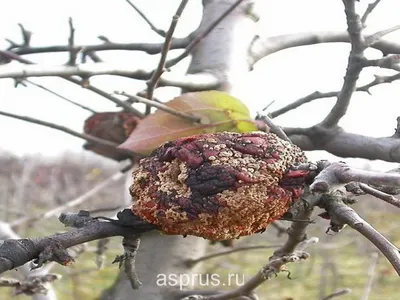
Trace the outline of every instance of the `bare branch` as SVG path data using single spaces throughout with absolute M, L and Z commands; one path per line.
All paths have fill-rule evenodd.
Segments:
M 141 16 L 146 23 L 150 26 L 152 30 L 161 36 L 164 37 L 166 36 L 166 32 L 164 30 L 160 29 L 157 28 L 145 15 L 138 7 L 129 0 L 126 0 L 127 3 Z
M 63 79 L 78 85 L 94 92 L 124 108 L 125 110 L 134 114 L 139 118 L 143 118 L 143 114 L 128 104 L 122 101 L 117 98 L 112 96 L 100 89 L 89 84 L 85 80 L 81 80 L 71 77 L 59 76 Z M 4 51 L 0 50 L 0 54 L 10 59 L 15 60 L 28 65 L 33 65 L 34 63 L 15 54 L 9 51 Z
M 170 26 L 165 37 L 165 40 L 163 48 L 161 52 L 161 55 L 159 63 L 156 69 L 153 73 L 150 79 L 147 83 L 148 88 L 147 91 L 147 98 L 152 100 L 153 96 L 154 90 L 157 86 L 161 76 L 165 70 L 165 65 L 167 57 L 170 47 L 174 32 L 180 17 L 188 2 L 188 0 L 182 0 L 175 14 L 172 19 Z M 146 110 L 147 116 L 150 112 L 150 106 Z
M 292 142 L 286 134 L 282 129 L 282 128 L 278 126 L 267 116 L 260 114 L 262 113 L 257 113 L 257 115 L 256 120 L 260 120 L 264 122 L 270 129 L 271 132 L 276 134 L 277 135 L 282 139 L 292 144 Z
M 86 45 L 75 45 L 73 50 L 78 52 L 80 51 L 84 52 L 101 51 L 123 50 L 128 51 L 140 51 L 144 52 L 148 54 L 157 54 L 162 51 L 163 43 L 121 43 L 107 42 L 109 43 Z M 53 45 L 55 46 L 33 47 L 20 47 L 16 49 L 12 49 L 12 52 L 18 55 L 34 54 L 43 53 L 66 52 L 70 51 L 69 45 Z M 171 49 L 181 49 L 186 47 L 190 43 L 193 38 L 191 34 L 187 37 L 183 38 L 178 38 L 174 39 L 171 43 Z
M 201 262 L 217 257 L 233 254 L 233 253 L 246 251 L 253 250 L 266 249 L 277 248 L 281 246 L 282 245 L 259 245 L 257 246 L 248 246 L 238 247 L 230 250 L 218 252 L 206 255 L 196 259 L 189 259 L 184 262 L 188 267 L 192 267 Z
M 30 84 L 48 92 L 76 106 L 88 111 L 92 113 L 96 113 L 97 112 L 88 107 L 71 100 L 55 92 L 50 89 L 45 87 L 30 80 L 27 79 L 23 81 L 26 82 Z
M 321 125 L 328 128 L 337 125 L 341 118 L 345 115 L 353 93 L 356 88 L 356 84 L 363 67 L 363 65 L 359 62 L 364 58 L 363 53 L 366 48 L 364 37 L 362 34 L 362 27 L 361 21 L 355 10 L 355 0 L 343 0 L 345 7 L 346 16 L 349 34 L 352 47 L 350 52 L 346 74 L 345 74 L 343 86 L 338 96 L 337 101 L 331 111 L 321 123 Z
M 61 275 L 55 274 L 45 274 L 40 276 L 34 276 L 30 277 L 25 280 L 21 281 L 16 279 L 6 278 L 0 278 L 0 287 L 14 287 L 15 291 L 14 295 L 18 295 L 23 294 L 29 296 L 36 294 L 47 294 L 48 290 L 45 285 L 46 283 L 50 283 L 56 280 L 61 279 Z
M 117 148 L 118 144 L 93 136 L 86 134 L 79 133 L 68 128 L 67 127 L 44 121 L 26 116 L 22 116 L 2 111 L 0 111 L 0 115 L 1 115 L 17 119 L 35 124 L 40 125 L 61 131 L 69 134 L 76 137 L 101 145 L 109 147 L 114 151 L 124 153 L 128 155 L 134 155 L 134 153 L 128 150 L 121 149 Z
M 205 72 L 201 72 L 194 74 L 187 74 L 182 76 L 178 76 L 170 72 L 165 72 L 160 79 L 159 86 L 170 86 L 179 87 L 186 90 L 195 91 L 211 90 L 216 89 L 220 86 L 221 83 L 219 78 L 214 75 L 210 73 Z
M 70 34 L 68 39 L 69 53 L 69 59 L 67 64 L 70 66 L 72 66 L 76 65 L 76 63 L 77 55 L 78 51 L 74 49 L 75 31 L 75 29 L 73 25 L 73 21 L 71 17 L 70 17 L 68 21 L 69 25 L 69 30 Z
M 400 29 L 400 25 L 397 25 L 390 28 L 380 31 L 377 32 L 367 37 L 365 41 L 366 41 L 367 46 L 371 46 L 378 42 L 380 39 L 386 35 L 391 33 Z
M 301 98 L 279 109 L 268 114 L 270 118 L 275 118 L 285 113 L 295 109 L 305 104 L 313 101 L 318 99 L 336 97 L 339 95 L 340 91 L 326 92 L 322 92 L 316 91 Z M 389 83 L 400 79 L 400 73 L 394 75 L 386 76 L 375 75 L 375 79 L 369 83 L 365 85 L 356 88 L 355 92 L 356 91 L 366 92 L 370 94 L 370 88 L 380 84 Z M 368 64 L 372 65 L 375 64 L 375 60 L 369 60 Z M 378 65 L 381 60 L 376 60 L 376 65 Z
M 22 265 L 34 259 L 38 259 L 38 264 L 40 265 L 49 260 L 54 260 L 64 265 L 68 265 L 72 263 L 70 256 L 67 254 L 66 249 L 76 245 L 91 241 L 114 236 L 128 236 L 142 233 L 156 229 L 156 227 L 143 221 L 134 215 L 129 226 L 121 226 L 111 222 L 95 221 L 88 222 L 83 227 L 67 232 L 39 238 L 29 239 L 9 239 L 0 243 L 0 274 L 8 270 L 10 270 Z
M 394 196 L 381 191 L 362 183 L 360 183 L 359 186 L 361 190 L 369 194 L 386 202 L 390 204 L 399 208 L 400 208 L 400 200 L 395 197 Z
M 309 128 L 283 128 L 293 143 L 297 145 L 305 151 L 319 150 L 323 150 L 340 157 L 355 157 L 369 159 L 371 160 L 378 159 L 390 162 L 400 162 L 400 139 L 393 137 L 384 137 L 378 138 L 345 132 L 342 128 L 338 127 L 330 129 L 327 129 L 320 126 L 316 126 Z
M 315 178 L 314 182 L 310 186 L 310 190 L 314 192 L 326 193 L 341 185 L 352 182 L 359 182 L 377 186 L 400 186 L 400 174 L 396 173 L 386 173 L 362 170 L 355 169 L 350 167 L 345 162 L 335 162 L 326 166 Z
M 130 236 L 124 236 L 122 244 L 124 248 L 124 254 L 120 256 L 117 256 L 113 262 L 114 263 L 119 262 L 119 268 L 123 267 L 124 272 L 126 273 L 129 280 L 133 289 L 139 289 L 142 284 L 136 272 L 136 267 L 135 267 L 137 251 L 139 247 L 140 243 L 139 235 L 134 235 Z
M 263 37 L 257 36 L 254 40 L 249 51 L 250 56 L 252 60 L 250 65 L 253 65 L 263 58 L 269 55 L 282 50 L 302 46 L 307 46 L 326 43 L 350 43 L 349 33 L 345 32 L 325 31 L 317 32 L 309 32 L 289 34 L 267 37 Z M 385 40 L 380 40 L 371 46 L 371 47 L 380 51 L 385 55 L 392 53 L 393 54 L 400 54 L 400 44 Z M 368 36 L 366 36 L 365 40 L 368 40 Z
M 41 77 L 58 76 L 95 92 L 103 96 L 122 107 L 126 110 L 132 112 L 141 117 L 143 115 L 129 105 L 120 100 L 105 93 L 81 80 L 70 77 L 75 75 L 87 78 L 92 76 L 103 75 L 114 75 L 123 76 L 135 79 L 144 80 L 150 78 L 151 70 L 147 71 L 142 69 L 136 69 L 132 66 L 129 66 L 125 63 L 120 65 L 104 63 L 97 63 L 95 64 L 84 64 L 73 66 L 49 66 L 35 65 L 31 64 L 22 66 L 4 66 L 0 68 L 0 78 L 10 78 Z M 159 86 L 172 86 L 197 90 L 208 90 L 213 89 L 219 86 L 219 79 L 215 76 L 208 73 L 190 74 L 164 73 L 159 82 Z M 0 54 L 6 52 L 0 50 Z
M 30 45 L 31 38 L 32 36 L 32 32 L 25 29 L 26 28 L 22 25 L 24 24 L 19 23 L 18 25 L 20 28 L 23 40 L 23 44 L 20 46 L 25 47 L 29 47 Z
M 360 233 L 375 245 L 385 256 L 392 265 L 398 274 L 400 275 L 400 254 L 398 248 L 389 241 L 367 222 L 360 217 L 353 209 L 336 198 L 326 194 L 322 196 L 325 199 L 321 200 L 321 206 L 324 207 L 329 214 L 334 225 L 341 225 L 346 224 L 348 225 Z
M 372 3 L 371 3 L 368 5 L 366 10 L 361 19 L 361 21 L 363 25 L 364 29 L 366 26 L 366 21 L 369 16 L 380 2 L 382 0 L 376 0 Z

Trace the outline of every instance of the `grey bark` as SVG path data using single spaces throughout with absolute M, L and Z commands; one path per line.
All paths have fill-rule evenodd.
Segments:
M 163 274 L 198 273 L 199 269 L 189 269 L 183 265 L 182 261 L 188 258 L 195 258 L 204 255 L 208 242 L 203 239 L 193 237 L 163 236 L 157 233 L 153 233 L 143 237 L 137 260 L 137 271 L 144 285 L 138 290 L 133 290 L 124 274 L 120 274 L 113 286 L 102 295 L 102 300 L 125 300 L 132 299 L 171 300 L 176 298 L 173 294 L 174 287 L 163 288 L 156 286 L 157 274 Z M 250 6 L 254 1 L 245 0 L 232 12 L 208 35 L 204 38 L 192 52 L 192 59 L 187 73 L 192 74 L 203 72 L 208 72 L 217 76 L 221 82 L 220 90 L 230 92 L 235 83 L 250 70 L 248 55 L 250 45 L 255 35 L 255 20 L 249 16 Z M 237 0 L 203 0 L 203 17 L 199 28 L 200 32 L 227 10 Z
M 48 273 L 49 269 L 52 265 L 48 265 L 48 267 L 44 267 L 36 270 L 31 270 L 30 262 L 16 269 L 16 277 L 21 281 L 38 276 L 42 276 Z M 21 239 L 11 228 L 7 223 L 0 221 L 0 240 L 11 239 Z M 31 296 L 31 300 L 58 300 L 54 290 L 50 284 L 46 284 L 46 288 L 48 289 L 47 294 L 35 294 Z M 14 272 L 13 270 L 9 272 Z

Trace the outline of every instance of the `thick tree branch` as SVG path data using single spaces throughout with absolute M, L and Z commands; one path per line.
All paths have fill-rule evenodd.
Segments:
M 309 128 L 284 128 L 284 130 L 291 140 L 295 144 L 302 148 L 304 151 L 323 150 L 340 157 L 350 157 L 363 158 L 373 160 L 378 159 L 390 162 L 400 162 L 400 139 L 392 137 L 383 137 L 379 138 L 346 132 L 341 128 L 337 127 L 333 129 L 328 129 L 317 126 Z
M 261 59 L 271 54 L 287 49 L 295 47 L 315 45 L 315 44 L 332 43 L 350 43 L 350 38 L 348 32 L 324 31 L 316 32 L 309 32 L 281 35 L 269 37 L 263 37 L 257 36 L 254 40 L 250 49 L 250 55 L 252 59 L 252 66 Z M 381 40 L 370 46 L 373 48 L 380 51 L 385 55 L 390 54 L 400 54 L 400 43 L 398 43 L 386 40 Z
M 69 248 L 76 245 L 91 241 L 114 236 L 129 236 L 154 230 L 154 226 L 143 221 L 136 217 L 136 220 L 127 226 L 123 226 L 117 225 L 112 222 L 106 222 L 93 220 L 82 227 L 68 232 L 53 235 L 45 237 L 29 239 L 11 239 L 3 241 L 0 245 L 0 274 L 4 272 L 15 268 L 35 259 L 39 259 L 39 264 L 51 259 L 63 264 L 68 264 L 72 263 L 65 249 Z
M 347 22 L 351 45 L 351 49 L 348 61 L 348 64 L 342 88 L 338 95 L 336 103 L 330 112 L 321 123 L 321 125 L 328 128 L 337 125 L 341 118 L 346 114 L 352 95 L 356 88 L 356 84 L 364 65 L 361 62 L 364 58 L 363 52 L 367 47 L 362 31 L 363 27 L 360 17 L 356 12 L 355 4 L 355 0 L 343 0 L 345 7 L 346 18 Z

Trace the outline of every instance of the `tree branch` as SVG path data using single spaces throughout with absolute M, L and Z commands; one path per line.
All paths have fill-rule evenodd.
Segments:
M 173 39 L 173 34 L 178 23 L 179 19 L 187 4 L 189 0 L 182 0 L 175 14 L 172 18 L 171 24 L 166 34 L 164 43 L 159 63 L 156 69 L 147 83 L 148 88 L 147 91 L 147 98 L 151 100 L 153 99 L 154 90 L 157 86 L 159 82 L 161 75 L 164 73 L 167 56 L 171 45 L 172 37 Z M 150 113 L 149 106 L 146 110 L 146 114 Z
M 329 128 L 337 125 L 341 118 L 346 114 L 352 95 L 356 88 L 356 84 L 364 65 L 360 62 L 364 59 L 363 51 L 367 48 L 364 37 L 362 33 L 363 26 L 360 18 L 355 9 L 355 0 L 343 0 L 346 16 L 351 45 L 351 49 L 348 61 L 348 64 L 342 88 L 338 95 L 336 103 L 330 112 L 321 123 L 321 126 Z
M 157 54 L 162 51 L 163 43 L 120 43 L 108 42 L 103 44 L 81 45 L 75 45 L 72 50 L 79 52 L 86 53 L 94 51 L 110 51 L 115 50 L 136 51 L 140 51 L 144 52 L 148 54 Z M 47 53 L 64 52 L 68 52 L 72 49 L 67 45 L 53 45 L 55 46 L 31 47 L 23 47 L 15 49 L 9 50 L 14 53 L 20 55 Z M 184 38 L 178 38 L 174 39 L 171 43 L 171 50 L 186 48 L 193 38 L 194 36 L 190 35 Z
M 35 124 L 40 125 L 61 131 L 69 134 L 76 137 L 104 146 L 112 148 L 112 150 L 117 152 L 126 154 L 131 156 L 135 154 L 128 150 L 121 149 L 117 148 L 118 144 L 116 143 L 83 133 L 79 133 L 70 129 L 70 128 L 41 120 L 26 116 L 22 116 L 6 112 L 0 111 L 0 115 L 6 116 Z
M 63 79 L 78 85 L 94 92 L 122 107 L 127 111 L 132 113 L 139 118 L 143 118 L 143 114 L 128 104 L 122 101 L 117 98 L 112 96 L 100 89 L 91 85 L 85 80 L 81 80 L 71 77 L 63 76 L 59 76 Z M 0 54 L 4 56 L 9 59 L 15 60 L 28 65 L 34 65 L 34 63 L 15 54 L 9 51 L 4 51 L 0 50 Z M 1 67 L 0 70 L 1 72 Z
M 76 245 L 95 240 L 116 236 L 128 236 L 146 232 L 155 229 L 156 227 L 143 221 L 136 217 L 136 220 L 131 223 L 129 227 L 117 225 L 112 222 L 106 222 L 93 220 L 82 227 L 68 232 L 53 235 L 45 237 L 29 239 L 9 239 L 0 243 L 0 274 L 4 272 L 15 268 L 35 259 L 39 259 L 39 265 L 49 260 L 53 260 L 65 265 L 72 263 L 65 249 L 69 248 Z
M 398 248 L 389 241 L 367 222 L 360 217 L 353 209 L 345 204 L 340 200 L 332 196 L 324 195 L 320 205 L 325 208 L 331 218 L 333 225 L 341 225 L 346 224 L 348 225 L 360 233 L 375 245 L 385 256 L 392 265 L 400 277 L 400 254 Z
M 303 151 L 323 150 L 340 157 L 352 157 L 363 158 L 373 160 L 378 159 L 390 162 L 400 162 L 400 139 L 392 137 L 383 137 L 379 138 L 351 133 L 346 132 L 341 128 L 339 127 L 328 129 L 319 126 L 315 126 L 310 128 L 284 128 L 284 130 L 294 144 L 298 145 Z
M 249 51 L 249 54 L 252 60 L 250 65 L 253 65 L 263 58 L 271 54 L 287 49 L 296 47 L 327 43 L 350 43 L 350 38 L 348 32 L 324 31 L 316 32 L 309 32 L 289 34 L 267 37 L 256 36 Z M 386 40 L 380 40 L 371 46 L 371 47 L 382 52 L 383 55 L 392 54 L 400 54 L 400 43 L 397 43 Z M 368 39 L 367 35 L 366 39 Z
M 295 109 L 305 104 L 313 101 L 319 99 L 335 97 L 339 95 L 340 91 L 324 92 L 316 91 L 295 101 L 279 109 L 268 114 L 270 118 L 275 118 L 285 113 Z M 356 88 L 355 91 L 366 92 L 371 95 L 370 88 L 376 86 L 380 84 L 388 83 L 392 83 L 392 82 L 400 79 L 400 73 L 396 73 L 398 74 L 386 76 L 375 75 L 375 79 L 369 83 L 365 85 Z
M 41 89 L 50 93 L 57 97 L 62 99 L 74 105 L 90 112 L 94 114 L 97 112 L 94 110 L 84 105 L 80 104 L 65 97 L 61 95 L 42 85 L 36 83 L 30 80 L 27 79 L 23 81 L 26 82 Z
M 127 3 L 137 12 L 150 27 L 151 29 L 162 37 L 164 37 L 166 36 L 166 32 L 164 30 L 160 29 L 157 28 L 146 16 L 138 7 L 129 0 L 126 0 Z

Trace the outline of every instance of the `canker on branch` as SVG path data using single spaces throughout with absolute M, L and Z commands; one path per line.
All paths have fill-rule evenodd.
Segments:
M 306 162 L 306 157 L 298 147 L 283 140 L 274 134 L 259 132 L 241 134 L 229 132 L 205 134 L 183 138 L 166 143 L 154 151 L 151 156 L 141 160 L 138 168 L 133 173 L 133 181 L 130 191 L 135 200 L 132 208 L 133 212 L 146 221 L 161 227 L 162 231 L 168 234 L 191 235 L 202 237 L 211 240 L 224 240 L 252 234 L 263 230 L 272 222 L 281 217 L 302 194 L 307 172 L 291 170 L 291 166 Z

